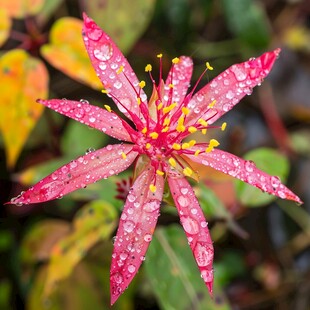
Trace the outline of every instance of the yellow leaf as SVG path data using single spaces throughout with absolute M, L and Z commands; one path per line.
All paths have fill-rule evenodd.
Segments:
M 1 8 L 0 9 L 0 47 L 8 38 L 11 26 L 11 19 L 10 19 L 8 14 L 7 11 Z
M 8 167 L 12 168 L 15 164 L 18 157 L 30 133 L 43 111 L 43 105 L 38 104 L 34 101 L 38 98 L 46 98 L 48 91 L 48 73 L 45 66 L 41 61 L 30 56 L 23 50 L 15 49 L 3 55 L 0 59 L 0 130 L 3 136 L 6 152 Z
M 2 9 L 6 10 L 11 17 L 18 18 L 24 18 L 30 15 L 34 15 L 38 13 L 41 9 L 44 3 L 44 0 L 0 0 L 0 5 Z
M 73 79 L 78 80 L 78 81 L 90 86 L 95 89 L 102 89 L 102 85 L 95 72 L 92 66 L 86 51 L 82 38 L 82 21 L 78 19 L 69 17 L 65 17 L 56 21 L 52 27 L 50 34 L 50 44 L 42 45 L 41 52 L 42 56 L 52 65 Z
M 117 221 L 117 214 L 114 207 L 105 201 L 95 200 L 85 205 L 80 211 L 74 219 L 72 232 L 54 245 L 51 254 L 51 258 L 48 267 L 46 280 L 44 290 L 44 294 L 47 298 L 55 289 L 55 284 L 69 277 L 75 267 L 87 253 L 93 245 L 100 241 L 107 239 L 115 229 Z

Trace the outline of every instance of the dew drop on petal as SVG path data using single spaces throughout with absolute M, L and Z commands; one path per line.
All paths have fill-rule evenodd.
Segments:
M 98 49 L 94 49 L 93 53 L 95 58 L 102 61 L 106 61 L 110 59 L 111 58 L 113 53 L 113 49 L 111 45 L 112 44 L 102 44 Z
M 116 273 L 111 276 L 111 281 L 112 279 L 115 283 L 120 284 L 123 282 L 123 276 L 118 272 Z
M 180 195 L 177 199 L 177 201 L 180 205 L 182 207 L 187 207 L 189 204 L 189 199 L 187 197 Z
M 120 255 L 120 259 L 122 260 L 126 260 L 128 256 L 129 255 L 125 252 L 122 252 Z
M 127 198 L 129 202 L 134 202 L 136 198 L 133 194 L 129 194 Z
M 159 200 L 152 200 L 148 201 L 148 202 L 144 204 L 143 209 L 147 212 L 152 212 L 156 210 L 160 207 L 160 205 L 158 201 Z
M 146 234 L 144 237 L 144 241 L 149 242 L 152 240 L 152 235 L 150 234 Z
M 136 267 L 135 266 L 131 264 L 131 265 L 128 266 L 128 270 L 130 273 L 134 273 L 136 271 Z
M 234 64 L 231 68 L 231 71 L 234 73 L 236 80 L 241 81 L 245 80 L 247 76 L 247 75 L 242 69 L 235 65 Z
M 188 188 L 184 187 L 185 188 L 181 188 L 180 190 L 183 195 L 186 195 L 188 192 Z
M 275 176 L 272 176 L 270 180 L 271 182 L 272 187 L 274 188 L 278 188 L 281 182 L 280 181 L 279 177 Z
M 190 217 L 181 217 L 181 222 L 184 229 L 187 233 L 192 234 L 197 234 L 199 231 L 199 226 L 196 220 L 195 220 Z
M 194 255 L 197 263 L 199 267 L 204 267 L 209 265 L 213 260 L 213 249 L 210 245 L 202 243 L 203 242 L 197 242 L 196 246 L 194 250 Z
M 125 231 L 129 233 L 132 232 L 135 226 L 134 222 L 133 222 L 129 220 L 127 222 L 126 220 L 123 224 L 123 227 Z
M 245 161 L 245 168 L 247 172 L 253 172 L 255 167 L 255 166 L 254 162 L 249 160 L 250 161 Z
M 229 90 L 226 95 L 226 98 L 230 100 L 234 98 L 235 97 L 235 93 L 234 95 L 233 91 Z
M 213 279 L 213 270 L 203 270 L 201 273 L 201 277 L 204 281 L 205 282 L 211 282 Z
M 91 29 L 87 34 L 88 38 L 94 41 L 98 41 L 102 36 L 103 35 L 103 31 L 101 29 L 97 28 L 95 29 Z

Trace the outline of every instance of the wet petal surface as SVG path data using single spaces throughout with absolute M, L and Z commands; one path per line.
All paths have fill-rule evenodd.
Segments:
M 128 286 L 136 274 L 141 264 L 145 260 L 145 255 L 153 235 L 159 214 L 159 210 L 163 192 L 163 185 L 164 181 L 162 177 L 157 175 L 152 167 L 148 166 L 138 177 L 128 195 L 120 220 L 119 226 L 115 240 L 110 274 L 111 304 L 113 304 Z M 152 193 L 148 187 L 156 182 L 156 192 Z

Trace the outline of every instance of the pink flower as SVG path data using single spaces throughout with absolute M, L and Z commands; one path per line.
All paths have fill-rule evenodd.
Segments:
M 190 177 L 195 175 L 186 159 L 208 166 L 246 182 L 280 198 L 289 199 L 301 203 L 300 199 L 280 182 L 279 178 L 267 174 L 257 168 L 253 162 L 244 160 L 226 152 L 216 149 L 219 144 L 214 138 L 205 143 L 198 143 L 194 140 L 183 140 L 196 131 L 205 132 L 209 127 L 225 129 L 225 122 L 221 127 L 209 126 L 231 109 L 247 94 L 251 93 L 253 87 L 261 83 L 269 72 L 279 54 L 279 49 L 266 53 L 259 57 L 240 64 L 233 65 L 193 95 L 196 86 L 188 93 L 193 67 L 191 58 L 183 56 L 172 60 L 172 66 L 165 82 L 162 81 L 160 71 L 160 82 L 156 84 L 151 73 L 151 65 L 147 65 L 145 69 L 149 74 L 153 84 L 153 93 L 149 101 L 143 90 L 145 82 L 139 81 L 126 59 L 109 36 L 100 29 L 91 19 L 84 15 L 83 38 L 91 61 L 104 87 L 104 92 L 113 99 L 118 108 L 134 124 L 134 128 L 112 111 L 108 105 L 105 110 L 84 101 L 73 101 L 62 99 L 38 100 L 38 102 L 60 113 L 125 142 L 108 146 L 80 157 L 63 166 L 17 197 L 10 201 L 14 204 L 26 204 L 43 202 L 60 197 L 94 182 L 120 173 L 136 162 L 136 177 L 127 197 L 123 212 L 121 216 L 113 251 L 110 277 L 111 291 L 111 303 L 113 304 L 131 282 L 143 261 L 154 232 L 162 199 L 165 181 L 167 181 L 190 246 L 204 281 L 212 295 L 213 275 L 212 263 L 214 251 L 207 224 L 194 192 L 186 177 Z M 207 63 L 207 69 L 213 68 Z

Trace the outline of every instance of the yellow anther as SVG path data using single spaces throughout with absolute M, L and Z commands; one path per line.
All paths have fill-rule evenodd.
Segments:
M 198 156 L 201 152 L 201 150 L 196 150 L 194 154 L 194 156 Z
M 147 127 L 145 127 L 140 131 L 144 134 L 147 132 Z
M 205 127 L 209 126 L 208 125 L 208 124 L 204 119 L 200 119 L 199 118 L 198 123 Z
M 137 102 L 139 106 L 141 103 L 141 98 L 139 97 L 137 97 Z
M 145 68 L 145 72 L 149 72 L 152 71 L 152 67 L 151 64 L 147 64 Z
M 147 150 L 151 148 L 151 144 L 150 143 L 146 143 L 146 146 L 145 147 Z
M 127 156 L 123 151 L 121 155 L 124 160 L 125 158 L 126 160 Z
M 175 159 L 171 157 L 172 158 L 168 158 L 170 159 L 168 160 L 170 165 L 173 167 L 176 167 L 176 163 Z
M 153 139 L 157 139 L 158 137 L 158 133 L 157 132 L 153 132 L 148 135 Z
M 188 115 L 190 111 L 187 107 L 183 107 L 182 109 L 182 113 L 185 115 Z
M 207 69 L 212 71 L 214 69 L 210 64 L 209 62 L 206 62 L 206 65 Z
M 156 174 L 162 176 L 164 175 L 164 172 L 160 170 L 156 170 Z
M 216 100 L 213 100 L 208 106 L 208 108 L 213 108 L 216 103 Z
M 175 108 L 177 104 L 175 103 L 173 103 L 168 106 L 163 108 L 163 113 L 166 114 L 170 112 L 171 110 Z
M 178 64 L 180 60 L 178 57 L 174 57 L 176 58 L 172 59 L 172 63 L 174 64 Z
M 108 90 L 104 89 L 102 89 L 101 92 L 105 94 L 108 94 Z
M 157 110 L 159 110 L 163 107 L 163 103 L 161 102 L 160 102 L 157 107 Z
M 161 53 L 157 55 L 157 58 L 162 58 L 163 57 L 163 53 L 162 55 Z
M 174 84 L 169 84 L 169 88 L 174 88 Z
M 193 126 L 190 126 L 188 129 L 189 132 L 191 133 L 195 133 L 197 130 L 197 128 Z
M 150 184 L 149 188 L 152 193 L 155 193 L 156 191 L 156 186 L 154 184 Z
M 188 167 L 185 167 L 183 170 L 183 174 L 186 176 L 190 177 L 193 173 L 192 169 Z
M 190 144 L 186 142 L 184 143 L 183 143 L 181 147 L 183 148 L 181 149 L 188 149 L 190 146 Z
M 118 74 L 120 74 L 122 71 L 123 73 L 124 67 L 122 66 L 122 64 L 116 72 Z
M 171 124 L 170 123 L 171 119 L 167 117 L 164 119 L 163 126 L 167 126 Z
M 207 153 L 211 152 L 214 148 L 215 147 L 217 147 L 220 143 L 215 139 L 211 139 L 209 143 L 209 145 L 206 149 L 205 152 Z
M 146 84 L 145 81 L 142 80 L 139 84 L 138 84 L 141 89 L 145 87 Z
M 196 140 L 190 140 L 189 143 L 190 147 L 194 146 L 196 144 Z
M 202 134 L 205 135 L 206 135 L 207 131 L 208 130 L 204 128 L 204 129 L 201 130 Z
M 111 112 L 112 111 L 110 106 L 108 105 L 104 105 L 105 109 L 109 112 Z
M 186 129 L 184 125 L 178 125 L 176 128 L 177 132 L 184 132 L 185 130 Z
M 223 123 L 221 126 L 221 130 L 224 131 L 226 128 L 227 124 L 228 123 L 224 122 Z
M 181 145 L 177 143 L 174 143 L 172 146 L 173 149 L 176 150 L 180 150 L 181 149 Z
M 169 126 L 164 127 L 161 131 L 162 132 L 167 132 L 169 130 Z

